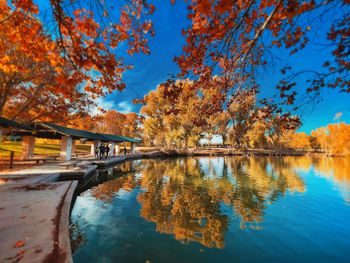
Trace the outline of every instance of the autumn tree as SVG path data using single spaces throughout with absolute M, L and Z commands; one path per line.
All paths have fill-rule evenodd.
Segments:
M 160 146 L 165 146 L 165 138 L 166 126 L 164 121 L 165 107 L 167 106 L 165 103 L 165 99 L 163 96 L 161 86 L 156 91 L 152 91 L 143 99 L 145 105 L 141 108 L 140 113 L 145 116 L 145 121 L 144 119 L 143 126 L 144 132 L 143 137 L 144 141 L 153 146 L 155 145 Z
M 81 118 L 76 118 L 69 122 L 69 126 L 75 128 L 91 131 L 103 133 L 113 134 L 125 136 L 129 137 L 140 138 L 142 134 L 141 122 L 143 118 L 137 114 L 132 112 L 126 114 L 119 112 L 115 110 L 108 110 L 103 113 L 95 115 L 86 114 Z
M 341 123 L 337 124 L 328 124 L 327 128 L 329 132 L 330 152 L 333 155 L 350 155 L 350 125 L 348 125 L 344 123 Z
M 212 124 L 213 128 L 213 133 L 216 134 L 220 135 L 222 139 L 222 144 L 225 145 L 226 145 L 228 137 L 230 126 L 231 128 L 230 121 L 230 117 L 229 113 L 225 110 L 222 110 L 221 112 L 215 113 L 209 117 L 209 121 L 208 122 Z
M 121 135 L 131 137 L 141 137 L 141 118 L 138 114 L 134 113 L 130 113 L 124 114 L 119 112 L 115 110 L 110 110 L 99 116 L 99 119 L 97 124 L 98 128 L 98 131 L 105 133 Z
M 311 132 L 311 136 L 317 139 L 317 141 L 319 144 L 321 149 L 327 151 L 327 149 L 329 146 L 329 140 L 328 131 L 326 127 L 321 127 L 316 129 Z
M 307 145 L 315 150 L 320 150 L 324 151 L 327 155 L 339 155 L 344 156 L 350 154 L 350 136 L 349 138 L 350 125 L 343 123 L 338 123 L 336 124 L 330 124 L 325 127 L 320 127 L 312 131 L 310 137 L 302 133 L 297 134 L 293 134 L 290 141 L 292 144 L 298 143 L 298 149 L 304 144 L 304 149 Z M 296 148 L 296 145 L 292 145 L 292 147 Z M 300 138 L 294 138 L 296 135 Z M 307 142 L 307 138 L 310 140 Z
M 181 69 L 181 76 L 193 75 L 196 79 L 195 86 L 200 87 L 210 80 L 214 74 L 224 79 L 222 90 L 229 92 L 233 90 L 239 90 L 256 82 L 256 69 L 268 63 L 271 59 L 274 49 L 279 48 L 286 50 L 291 56 L 308 45 L 310 36 L 322 23 L 319 19 L 326 13 L 332 12 L 332 19 L 330 25 L 327 29 L 327 40 L 333 51 L 329 54 L 329 59 L 319 66 L 322 70 L 306 69 L 301 72 L 293 72 L 290 65 L 284 67 L 280 70 L 286 75 L 277 86 L 282 103 L 294 104 L 297 94 L 297 77 L 303 74 L 307 74 L 307 82 L 303 93 L 310 93 L 311 98 L 319 94 L 321 88 L 328 87 L 348 92 L 350 91 L 348 78 L 349 70 L 349 26 L 350 13 L 348 0 L 332 0 L 326 1 L 308 0 L 304 1 L 294 0 L 281 0 L 271 1 L 267 0 L 255 1 L 248 0 L 238 1 L 222 0 L 218 1 L 202 0 L 190 0 L 188 6 L 188 17 L 192 23 L 182 32 L 186 39 L 186 43 L 183 49 L 183 54 L 175 58 Z
M 297 132 L 294 130 L 286 130 L 282 135 L 280 141 L 282 147 L 289 148 L 298 149 L 302 149 L 306 150 L 310 148 L 310 140 L 308 135 L 304 132 Z
M 251 90 L 241 90 L 237 92 L 232 96 L 230 101 L 228 107 L 227 111 L 230 117 L 230 120 L 232 124 L 231 135 L 235 143 L 236 147 L 241 147 L 243 140 L 249 129 L 250 129 L 254 122 L 256 107 L 256 97 L 255 90 L 253 89 Z
M 316 151 L 320 148 L 320 145 L 318 140 L 317 137 L 310 135 L 309 138 L 309 143 L 311 148 Z
M 71 72 L 72 68 L 63 57 L 61 57 L 56 43 L 51 38 L 44 34 L 43 28 L 39 20 L 27 14 L 22 10 L 12 11 L 3 1 L 0 4 L 0 37 L 0 116 L 5 116 L 15 119 L 20 119 L 30 121 L 39 119 L 48 121 L 55 119 L 59 121 L 63 121 L 69 118 L 69 114 L 80 112 L 84 112 L 91 103 L 90 99 L 76 87 L 77 82 L 72 77 Z
M 102 117 L 102 115 L 91 115 L 87 113 L 85 114 L 79 114 L 75 116 L 72 117 L 72 120 L 67 123 L 69 127 L 75 128 L 78 129 L 90 131 L 94 132 L 98 132 L 100 127 L 99 126 L 99 122 L 101 121 Z
M 276 104 L 267 100 L 262 100 L 262 104 L 259 108 L 257 115 L 257 120 L 263 120 L 267 127 L 266 132 L 266 136 L 268 141 L 273 148 L 277 148 L 281 147 L 281 139 L 284 133 L 290 130 L 295 130 L 300 127 L 301 123 L 299 117 L 288 112 L 283 111 L 283 109 Z
M 268 124 L 264 121 L 266 120 L 255 120 L 250 129 L 247 131 L 245 141 L 247 141 L 249 147 L 252 148 L 267 148 L 268 146 L 267 138 L 266 137 L 266 133 L 268 129 Z
M 192 146 L 196 145 L 201 137 L 203 130 L 207 123 L 207 116 L 202 109 L 206 107 L 204 93 L 199 94 L 196 90 L 192 88 L 192 82 L 188 80 L 183 80 L 159 85 L 155 91 L 151 91 L 143 100 L 144 106 L 140 109 L 145 118 L 143 123 L 144 127 L 144 135 L 149 141 L 153 141 L 157 145 L 162 146 L 166 146 L 170 148 L 186 148 L 191 144 Z M 171 97 L 176 91 L 176 98 Z
M 100 118 L 97 124 L 98 128 L 98 131 L 105 133 L 114 134 L 122 134 L 123 127 L 126 120 L 126 116 L 123 114 L 114 110 L 110 110 L 105 112 L 105 113 L 100 115 Z
M 78 1 L 50 0 L 49 10 L 41 10 L 32 0 L 22 1 L 0 1 L 0 32 L 1 36 L 0 47 L 1 60 L 0 73 L 1 82 L 0 109 L 0 115 L 15 119 L 20 118 L 26 120 L 56 120 L 63 121 L 89 107 L 95 98 L 116 90 L 121 90 L 125 88 L 122 78 L 123 73 L 132 66 L 124 64 L 122 58 L 116 56 L 113 50 L 123 43 L 127 43 L 127 52 L 131 55 L 140 52 L 148 54 L 147 36 L 154 34 L 151 21 L 147 18 L 154 12 L 155 7 L 143 0 L 136 0 L 126 1 L 115 8 L 112 3 L 91 0 L 89 4 Z M 49 11 L 47 24 L 51 26 L 42 27 L 38 14 Z M 48 37 L 49 33 L 53 38 Z

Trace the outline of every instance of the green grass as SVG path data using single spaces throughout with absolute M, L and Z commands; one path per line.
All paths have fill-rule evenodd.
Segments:
M 4 141 L 6 142 L 1 142 L 0 147 L 0 156 L 1 158 L 5 158 L 10 156 L 10 152 L 13 151 L 15 155 L 15 157 L 20 157 L 22 154 L 22 143 L 20 142 Z M 57 154 L 57 156 L 60 152 L 60 145 L 58 144 L 48 144 L 36 143 L 34 149 L 34 154 L 37 155 L 53 155 Z M 88 144 L 82 145 L 84 144 L 77 144 L 76 147 L 76 152 L 79 153 L 89 153 L 90 151 L 90 145 Z

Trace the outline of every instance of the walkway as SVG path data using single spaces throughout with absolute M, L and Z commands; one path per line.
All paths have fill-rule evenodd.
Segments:
M 66 182 L 42 183 L 32 184 L 20 183 L 8 184 L 0 186 L 0 198 L 1 202 L 0 209 L 0 262 L 71 262 L 71 254 L 68 224 L 70 207 L 71 201 L 74 191 L 77 186 L 77 181 L 70 181 Z

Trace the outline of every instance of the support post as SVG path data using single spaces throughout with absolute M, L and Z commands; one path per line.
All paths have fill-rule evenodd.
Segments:
M 13 169 L 14 156 L 14 152 L 12 150 L 10 153 L 10 169 Z
M 22 158 L 25 159 L 33 158 L 34 154 L 35 137 L 30 135 L 26 135 L 28 136 L 23 136 L 22 141 L 23 149 L 23 153 Z
M 61 145 L 60 160 L 67 161 L 71 160 L 72 146 L 72 137 L 70 136 L 62 136 L 61 139 Z
M 0 126 L 0 144 L 2 141 L 2 137 L 4 132 L 2 128 Z
M 130 150 L 131 154 L 135 154 L 135 145 L 132 141 L 131 144 L 131 149 Z
M 117 142 L 115 145 L 115 155 L 118 156 L 120 152 L 120 146 Z
M 75 154 L 76 152 L 76 140 L 74 139 L 72 139 L 72 154 Z
M 109 156 L 114 156 L 115 143 L 114 142 L 110 142 L 109 145 L 110 149 Z
M 91 145 L 91 155 L 94 156 L 95 156 L 95 149 L 99 147 L 101 142 L 99 140 L 95 140 Z

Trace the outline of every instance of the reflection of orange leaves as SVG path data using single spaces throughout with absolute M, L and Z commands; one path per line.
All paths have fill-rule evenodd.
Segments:
M 24 246 L 25 244 L 25 242 L 21 240 L 19 241 L 17 241 L 13 246 L 13 248 L 19 248 Z

